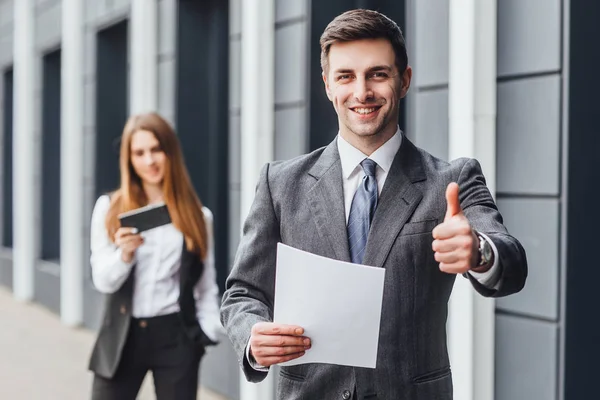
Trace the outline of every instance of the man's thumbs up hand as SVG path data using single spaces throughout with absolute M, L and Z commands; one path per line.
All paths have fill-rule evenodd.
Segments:
M 448 185 L 446 190 L 446 194 L 447 208 L 446 215 L 444 221 L 448 221 L 452 217 L 459 215 L 457 214 L 462 214 L 462 210 L 460 205 L 459 196 L 459 185 L 453 182 Z
M 478 248 L 479 244 L 478 239 L 462 211 L 459 198 L 459 186 L 453 182 L 448 185 L 446 192 L 446 197 L 447 207 L 444 222 L 433 229 L 433 236 L 434 240 L 432 244 L 436 261 L 440 263 L 440 270 L 447 273 L 458 274 L 464 273 L 476 266 L 479 256 Z

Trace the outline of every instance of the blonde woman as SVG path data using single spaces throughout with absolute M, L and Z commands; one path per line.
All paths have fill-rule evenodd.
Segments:
M 203 207 L 192 186 L 176 134 L 167 122 L 155 112 L 131 116 L 125 126 L 121 139 L 120 160 L 121 185 L 118 190 L 97 200 L 91 221 L 91 262 L 94 285 L 99 291 L 107 294 L 105 313 L 90 362 L 90 368 L 94 373 L 92 400 L 134 400 L 147 372 L 152 371 L 157 399 L 196 399 L 199 364 L 207 345 L 215 344 L 220 330 L 218 295 L 213 248 L 213 216 L 207 208 Z M 134 229 L 120 226 L 118 214 L 144 206 L 166 203 L 172 223 L 139 233 Z

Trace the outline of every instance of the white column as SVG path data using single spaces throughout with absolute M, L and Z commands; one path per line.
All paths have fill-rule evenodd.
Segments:
M 449 159 L 466 156 L 477 158 L 481 164 L 491 192 L 495 193 L 496 169 L 495 157 L 496 143 L 495 129 L 496 123 L 496 0 L 450 0 L 449 64 L 450 68 L 449 89 Z M 449 348 L 454 380 L 454 397 L 458 400 L 494 400 L 494 300 L 480 297 L 465 278 L 458 277 L 450 302 L 449 321 Z
M 158 32 L 157 25 L 157 0 L 131 0 L 131 9 L 130 64 L 130 114 L 157 110 L 157 65 L 158 61 L 157 54 L 157 36 Z
M 274 156 L 274 0 L 245 0 L 241 2 L 242 10 L 242 52 L 241 103 L 241 218 L 243 224 L 254 198 L 255 189 L 261 167 L 267 162 L 272 161 Z M 272 371 L 264 382 L 257 384 L 247 383 L 242 374 L 240 385 L 240 400 L 270 400 L 274 398 L 274 382 Z
M 33 0 L 20 0 L 14 2 L 14 110 L 13 119 L 14 123 L 13 156 L 14 163 L 13 176 L 14 187 L 13 198 L 14 209 L 13 216 L 14 235 L 13 258 L 13 284 L 14 294 L 17 299 L 27 301 L 33 299 L 34 293 L 34 269 L 36 254 L 36 249 L 35 200 L 35 154 L 34 131 L 35 112 L 34 101 L 35 69 L 34 24 L 34 7 Z
M 83 274 L 85 262 L 83 253 L 84 245 L 82 230 L 84 223 L 83 200 L 83 172 L 84 164 L 83 125 L 83 64 L 84 60 L 83 41 L 84 36 L 83 21 L 83 0 L 62 0 L 62 42 L 61 99 L 61 235 L 61 319 L 66 325 L 73 326 L 81 324 L 83 317 Z

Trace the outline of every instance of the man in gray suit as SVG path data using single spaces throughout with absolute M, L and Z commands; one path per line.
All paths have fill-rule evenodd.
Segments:
M 263 168 L 222 304 L 221 316 L 247 379 L 256 383 L 265 378 L 271 365 L 300 357 L 311 347 L 302 327 L 272 323 L 277 242 L 320 255 L 386 269 L 376 369 L 357 368 L 325 364 L 305 364 L 281 368 L 278 378 L 277 398 L 288 400 L 359 399 L 452 400 L 452 380 L 446 343 L 447 304 L 457 274 L 463 274 L 483 296 L 496 297 L 518 292 L 524 285 L 527 273 L 526 254 L 517 240 L 508 234 L 476 160 L 462 159 L 447 163 L 414 146 L 398 128 L 399 101 L 408 91 L 413 71 L 408 64 L 404 39 L 398 26 L 382 14 L 366 10 L 353 10 L 340 15 L 329 24 L 321 38 L 323 77 L 327 94 L 338 116 L 339 134 L 329 146 L 289 161 L 270 163 Z

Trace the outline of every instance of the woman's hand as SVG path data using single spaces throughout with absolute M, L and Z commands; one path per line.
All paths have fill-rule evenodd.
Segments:
M 136 249 L 143 244 L 144 240 L 139 233 L 137 234 L 137 228 L 120 227 L 115 234 L 114 242 L 121 250 L 121 257 L 124 262 L 129 263 L 133 260 L 134 254 Z

